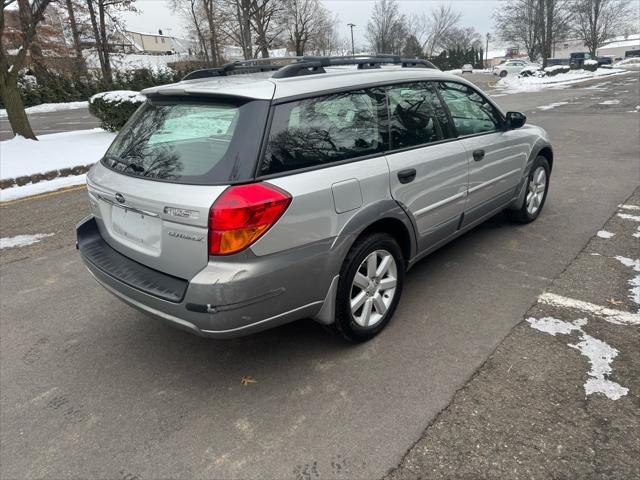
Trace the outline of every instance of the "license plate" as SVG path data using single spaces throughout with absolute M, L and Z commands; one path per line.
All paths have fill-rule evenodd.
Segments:
M 159 218 L 153 217 L 121 207 L 112 206 L 112 233 L 125 243 L 136 247 L 141 250 L 151 253 L 156 253 L 160 252 L 161 222 Z

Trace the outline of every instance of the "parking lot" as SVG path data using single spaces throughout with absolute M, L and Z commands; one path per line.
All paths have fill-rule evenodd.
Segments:
M 2 478 L 298 478 L 446 478 L 451 471 L 466 479 L 495 473 L 502 478 L 529 478 L 537 472 L 544 478 L 627 478 L 639 472 L 638 457 L 620 453 L 638 451 L 637 410 L 640 400 L 637 325 L 616 326 L 584 312 L 538 301 L 545 291 L 635 315 L 639 307 L 629 295 L 635 267 L 615 258 L 640 259 L 639 212 L 618 205 L 639 206 L 640 164 L 639 76 L 632 73 L 551 90 L 495 96 L 505 110 L 518 110 L 549 132 L 556 151 L 546 210 L 534 224 L 516 227 L 500 215 L 426 258 L 408 273 L 403 297 L 391 326 L 368 344 L 349 346 L 308 320 L 248 337 L 221 342 L 199 338 L 163 325 L 117 301 L 91 279 L 74 248 L 74 224 L 87 214 L 86 191 L 78 189 L 0 205 L 0 238 L 26 234 L 54 234 L 31 246 L 0 251 L 0 462 Z M 606 342 L 620 351 L 613 378 L 629 392 L 615 400 L 601 393 L 584 396 L 590 361 L 569 345 L 584 333 Z M 539 402 L 540 425 L 530 428 L 516 412 L 529 400 Z M 570 335 L 550 335 L 534 321 L 549 317 L 570 324 Z M 568 398 L 567 410 L 542 408 L 548 398 Z M 527 438 L 549 443 L 544 449 L 531 443 L 519 452 L 514 441 Z M 617 234 L 607 241 L 595 234 L 602 229 Z M 474 78 L 482 88 L 490 88 L 492 78 Z M 562 444 L 553 433 L 556 425 L 568 441 Z M 551 383 L 556 397 L 543 394 Z M 482 450 L 485 465 L 472 454 Z M 582 447 L 597 453 L 580 455 Z

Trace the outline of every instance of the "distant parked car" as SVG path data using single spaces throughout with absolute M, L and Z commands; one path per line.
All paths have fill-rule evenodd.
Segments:
M 613 61 L 611 57 L 597 57 L 598 67 L 611 68 Z
M 585 60 L 589 60 L 593 58 L 589 52 L 575 52 L 570 54 L 570 66 L 574 69 L 580 69 L 583 67 Z
M 640 70 L 640 57 L 631 57 L 623 60 L 613 65 L 613 68 L 617 68 L 636 71 Z
M 517 74 L 521 72 L 523 68 L 529 66 L 529 62 L 522 60 L 508 60 L 503 64 L 499 66 L 493 70 L 493 74 L 501 77 L 505 77 L 511 73 Z
M 625 58 L 640 57 L 640 49 L 636 49 L 638 50 L 633 50 L 625 51 Z
M 473 73 L 473 66 L 470 64 L 466 64 L 462 66 L 462 74 L 467 73 Z

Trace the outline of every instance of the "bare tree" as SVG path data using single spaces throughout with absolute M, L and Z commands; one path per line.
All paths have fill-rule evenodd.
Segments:
M 13 133 L 30 139 L 37 140 L 30 125 L 17 84 L 19 71 L 25 65 L 28 51 L 37 35 L 38 24 L 43 20 L 45 11 L 51 0 L 35 0 L 31 2 L 27 0 L 18 0 L 17 4 L 22 30 L 20 34 L 19 47 L 14 55 L 10 56 L 4 43 L 0 42 L 0 97 L 7 111 L 8 117 Z M 8 7 L 14 8 L 15 0 L 2 0 L 2 10 L 0 14 L 0 39 L 5 32 L 5 12 Z
M 546 68 L 548 59 L 552 57 L 555 44 L 567 38 L 570 28 L 570 23 L 572 14 L 569 0 L 538 0 L 537 19 L 539 31 L 540 47 L 542 58 L 542 67 Z
M 286 29 L 291 47 L 298 56 L 303 55 L 308 42 L 320 34 L 320 27 L 328 14 L 327 10 L 320 4 L 319 0 L 286 0 L 285 3 L 287 22 L 286 23 Z
M 375 5 L 372 15 L 367 25 L 367 29 L 366 36 L 373 50 L 378 53 L 400 54 L 409 34 L 409 29 L 406 16 L 400 13 L 398 4 L 396 0 L 379 0 Z
M 457 26 L 461 17 L 461 13 L 457 11 L 450 5 L 439 5 L 430 12 L 429 16 L 425 18 L 425 27 L 429 32 L 428 38 L 424 47 L 426 53 L 428 57 L 432 57 L 438 49 L 443 49 L 442 43 L 447 34 L 452 28 Z
M 504 41 L 525 49 L 531 61 L 535 61 L 538 57 L 542 57 L 542 66 L 546 67 L 548 59 L 553 56 L 554 45 L 567 38 L 570 31 L 570 23 L 573 15 L 570 0 L 514 0 L 494 15 L 498 36 Z
M 113 83 L 113 75 L 110 60 L 110 46 L 109 41 L 114 29 L 119 22 L 118 13 L 122 11 L 135 11 L 134 0 L 86 0 L 90 18 L 98 56 L 103 77 L 109 83 Z
M 66 11 L 68 20 L 72 35 L 74 50 L 76 58 L 75 61 L 75 71 L 76 75 L 86 74 L 86 66 L 82 52 L 81 37 L 81 32 L 76 19 L 76 11 L 77 5 L 75 5 L 73 0 L 66 0 Z
M 613 38 L 624 33 L 625 29 L 629 24 L 632 16 L 631 0 L 575 0 L 572 5 L 572 10 L 575 14 L 574 31 L 589 49 L 592 56 L 596 56 L 598 48 L 604 45 Z
M 530 61 L 535 61 L 541 52 L 540 35 L 538 16 L 538 4 L 539 0 L 512 0 L 509 4 L 497 10 L 494 15 L 495 29 L 499 38 L 504 42 L 516 46 L 524 48 L 528 56 Z
M 283 15 L 285 10 L 282 2 L 277 0 L 251 0 L 250 21 L 251 26 L 256 35 L 256 41 L 259 52 L 262 58 L 269 58 L 269 50 L 272 46 L 279 38 L 285 28 Z
M 472 27 L 464 27 L 453 26 L 449 30 L 444 32 L 440 41 L 440 47 L 448 51 L 459 49 L 465 51 L 473 48 L 478 49 L 482 47 L 482 40 L 480 34 Z

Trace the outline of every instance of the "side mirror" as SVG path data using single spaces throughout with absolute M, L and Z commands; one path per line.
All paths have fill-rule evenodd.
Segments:
M 506 126 L 508 130 L 511 130 L 521 128 L 526 122 L 526 117 L 523 113 L 511 111 L 506 113 Z

